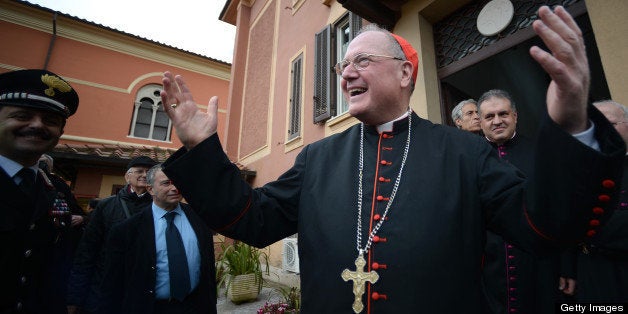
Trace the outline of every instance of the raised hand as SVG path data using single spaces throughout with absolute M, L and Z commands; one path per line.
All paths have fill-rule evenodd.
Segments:
M 218 97 L 214 96 L 210 100 L 207 108 L 207 112 L 203 112 L 197 108 L 191 93 L 182 76 L 178 75 L 174 76 L 169 72 L 165 72 L 162 80 L 164 88 L 161 94 L 162 102 L 165 111 L 172 121 L 178 137 L 186 148 L 190 149 L 217 132 L 217 111 Z
M 542 6 L 538 12 L 539 19 L 533 23 L 534 30 L 547 46 L 550 52 L 545 51 L 536 46 L 530 47 L 530 54 L 543 68 L 550 76 L 552 80 L 548 88 L 546 100 L 548 112 L 551 118 L 566 131 L 573 134 L 586 130 L 588 121 L 586 107 L 587 107 L 590 78 L 589 68 L 583 36 L 581 31 L 569 13 L 561 6 L 556 7 L 553 13 L 548 6 Z

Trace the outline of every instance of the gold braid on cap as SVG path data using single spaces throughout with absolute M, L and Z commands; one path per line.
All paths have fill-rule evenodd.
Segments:
M 60 78 L 56 76 L 52 75 L 44 74 L 41 78 L 42 82 L 48 86 L 49 88 L 45 90 L 45 94 L 51 97 L 55 95 L 54 87 L 55 89 L 56 87 L 59 91 L 64 92 L 68 92 L 72 90 L 71 86 Z

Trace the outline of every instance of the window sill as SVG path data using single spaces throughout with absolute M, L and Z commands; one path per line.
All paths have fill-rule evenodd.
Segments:
M 138 137 L 130 136 L 132 135 L 127 135 L 127 138 L 143 140 L 154 142 L 156 142 L 172 144 L 174 142 L 170 141 L 157 140 L 151 139 Z
M 332 118 L 326 122 L 325 136 L 329 136 L 341 132 L 360 122 L 347 112 L 346 112 L 338 116 Z
M 284 152 L 286 153 L 296 149 L 302 146 L 303 146 L 303 138 L 300 136 L 298 136 L 288 141 L 286 141 L 285 146 Z

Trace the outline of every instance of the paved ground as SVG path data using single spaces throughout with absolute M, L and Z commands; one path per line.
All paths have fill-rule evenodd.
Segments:
M 257 310 L 264 305 L 265 302 L 277 302 L 282 300 L 281 294 L 276 287 L 269 287 L 265 286 L 260 293 L 256 301 L 249 302 L 236 305 L 227 298 L 225 296 L 224 289 L 219 294 L 217 302 L 217 312 L 220 314 L 246 314 L 257 313 Z

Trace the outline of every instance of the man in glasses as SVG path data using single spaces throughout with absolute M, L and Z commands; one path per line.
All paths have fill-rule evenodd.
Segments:
M 131 160 L 127 165 L 125 177 L 127 184 L 117 194 L 101 200 L 92 214 L 78 247 L 69 281 L 67 302 L 69 314 L 78 313 L 80 308 L 82 313 L 95 313 L 99 302 L 100 294 L 100 288 L 104 267 L 104 247 L 109 231 L 113 225 L 126 219 L 138 213 L 145 207 L 151 205 L 152 197 L 147 191 L 147 173 L 150 168 L 158 163 L 146 156 L 140 156 Z
M 238 168 L 225 155 L 217 135 L 217 98 L 211 98 L 206 114 L 198 109 L 183 78 L 165 72 L 162 101 L 184 146 L 166 161 L 164 171 L 212 229 L 261 248 L 298 232 L 302 296 L 301 311 L 307 313 L 486 313 L 480 282 L 485 233 L 489 229 L 531 251 L 552 250 L 557 243 L 578 241 L 597 230 L 589 224 L 589 215 L 605 220 L 605 213 L 593 213 L 591 208 L 601 208 L 608 216 L 617 198 L 618 173 L 625 146 L 610 124 L 594 109 L 587 111 L 589 73 L 583 41 L 579 28 L 565 9 L 559 6 L 554 10 L 542 6 L 533 27 L 551 51 L 533 47 L 530 52 L 553 79 L 548 91 L 547 104 L 550 115 L 544 119 L 538 145 L 545 154 L 539 155 L 532 179 L 534 190 L 524 190 L 525 177 L 511 165 L 500 160 L 483 138 L 467 132 L 434 124 L 417 116 L 409 107 L 418 71 L 418 54 L 406 40 L 371 24 L 349 44 L 344 60 L 336 66 L 350 113 L 363 123 L 304 147 L 292 167 L 275 181 L 254 189 L 241 179 Z M 582 143 L 581 139 L 599 146 L 600 152 Z M 592 128 L 606 136 L 594 140 Z M 595 168 L 593 174 L 583 170 Z

